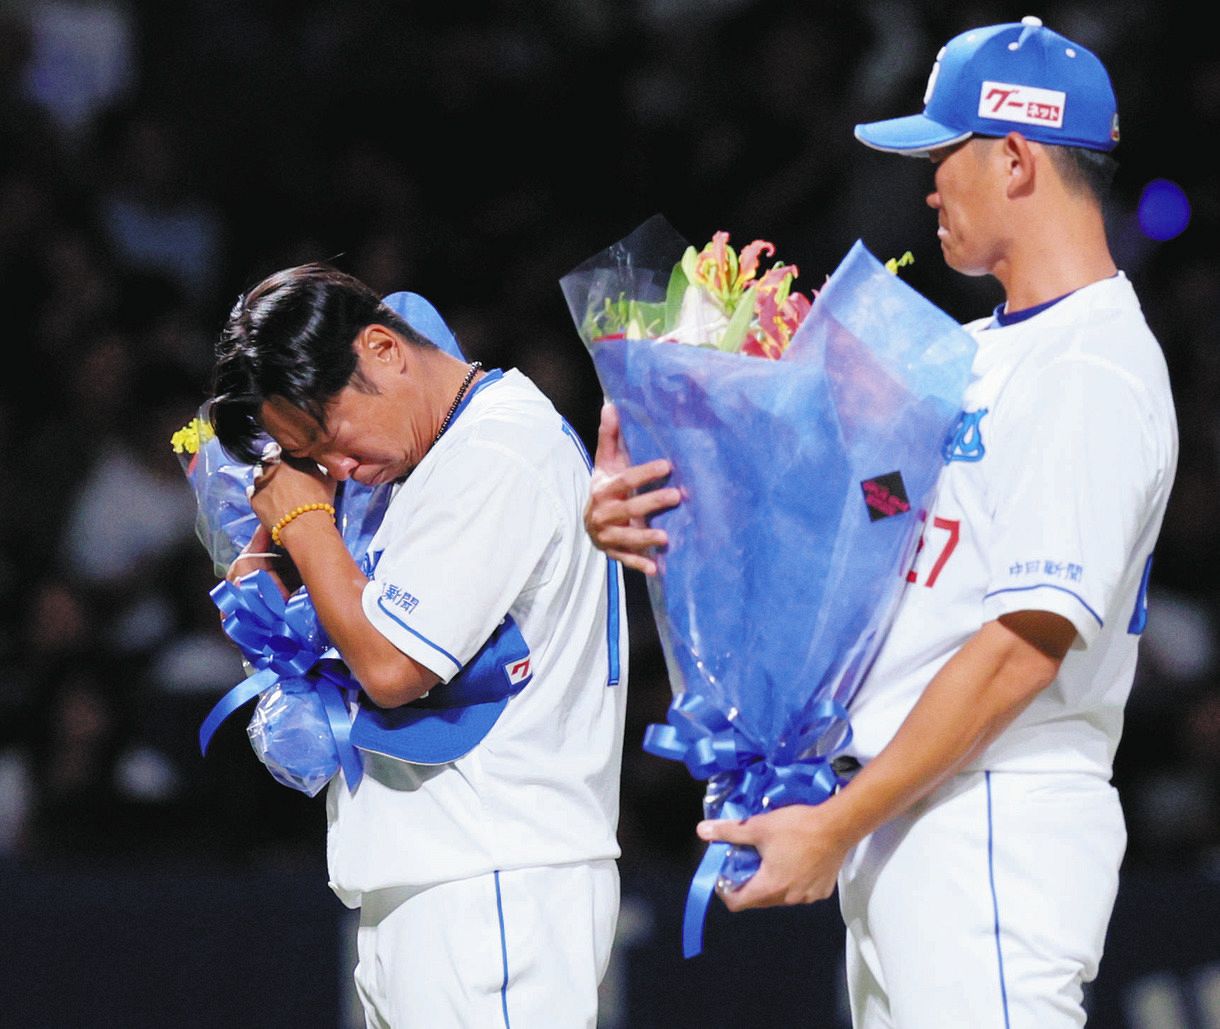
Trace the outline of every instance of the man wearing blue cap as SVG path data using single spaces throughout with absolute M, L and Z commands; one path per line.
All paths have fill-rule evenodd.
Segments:
M 381 1029 L 596 1025 L 598 984 L 607 967 L 618 908 L 616 820 L 625 699 L 625 630 L 618 568 L 591 545 L 580 522 L 590 474 L 587 453 L 548 400 L 520 372 L 491 372 L 439 349 L 360 282 L 322 264 L 276 272 L 239 300 L 221 337 L 211 418 L 219 441 L 235 456 L 260 463 L 251 503 L 263 526 L 233 572 L 253 569 L 276 544 L 303 579 L 324 627 L 361 687 L 351 739 L 364 752 L 361 782 L 332 781 L 327 799 L 329 884 L 347 905 L 361 908 L 356 983 L 369 1026 Z M 354 563 L 334 522 L 337 483 L 352 482 L 393 491 L 368 550 L 371 568 Z
M 740 891 L 721 894 L 730 909 L 807 902 L 830 896 L 837 880 L 848 939 L 848 973 L 854 1024 L 872 1027 L 1078 1026 L 1084 1023 L 1083 987 L 1097 972 L 1125 843 L 1122 813 L 1109 779 L 1133 676 L 1152 553 L 1176 467 L 1177 431 L 1164 361 L 1131 288 L 1109 254 L 1100 207 L 1119 133 L 1114 96 L 1105 68 L 1090 51 L 1028 19 L 959 34 L 937 55 L 921 114 L 856 127 L 857 138 L 878 150 L 932 159 L 939 240 L 948 265 L 968 275 L 995 275 L 1007 299 L 991 316 L 966 326 L 980 345 L 962 416 L 894 625 L 850 711 L 857 772 L 836 795 L 817 807 L 793 806 L 745 821 L 701 823 L 702 838 L 755 845 L 762 855 L 762 869 Z M 669 489 L 633 496 L 633 489 L 667 472 L 663 462 L 627 470 L 611 410 L 605 414 L 587 528 L 600 546 L 648 572 L 647 547 L 665 540 L 637 520 L 678 500 Z

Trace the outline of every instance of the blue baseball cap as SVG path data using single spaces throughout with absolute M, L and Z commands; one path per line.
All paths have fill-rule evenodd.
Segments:
M 387 295 L 382 299 L 382 303 L 401 318 L 409 325 L 444 352 L 461 360 L 466 360 L 452 331 L 432 304 L 419 294 L 403 291 Z
M 512 616 L 507 614 L 490 638 L 464 668 L 447 683 L 439 685 L 423 698 L 394 709 L 378 709 L 362 692 L 349 737 L 357 748 L 414 763 L 434 765 L 452 762 L 472 750 L 493 727 L 510 701 L 533 680 L 531 652 Z
M 1101 61 L 1091 51 L 1044 27 L 1037 17 L 1026 17 L 1020 22 L 972 29 L 953 38 L 939 53 L 927 84 L 924 113 L 855 126 L 855 138 L 875 149 L 912 156 L 926 156 L 929 151 L 961 142 L 973 136 L 1002 137 L 1012 130 L 1041 143 L 1111 152 L 1119 141 L 1117 106 L 1110 79 Z

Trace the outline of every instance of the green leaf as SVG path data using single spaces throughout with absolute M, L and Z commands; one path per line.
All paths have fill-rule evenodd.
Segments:
M 631 301 L 627 331 L 628 338 L 637 339 L 653 339 L 663 335 L 666 316 L 666 304 L 662 302 L 653 302 Z
M 775 297 L 775 302 L 777 307 L 781 307 L 788 297 L 790 292 L 794 277 L 788 273 L 780 282 L 776 290 Z
M 720 350 L 728 352 L 739 352 L 754 316 L 754 287 L 752 286 L 743 293 L 729 321 L 724 334 L 718 345 Z
M 696 280 L 696 268 L 698 255 L 698 251 L 692 246 L 688 246 L 681 259 L 680 266 L 689 283 L 694 283 Z
M 678 263 L 674 268 L 667 286 L 664 323 L 662 334 L 672 331 L 679 321 L 683 299 L 690 282 L 684 270 L 683 263 Z M 689 252 L 694 252 L 692 247 Z

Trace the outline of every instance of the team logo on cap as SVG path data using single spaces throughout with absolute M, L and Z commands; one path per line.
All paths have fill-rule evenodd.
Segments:
M 942 47 L 938 54 L 935 62 L 929 76 L 923 101 L 925 108 L 932 98 L 936 83 L 938 79 L 941 67 L 941 62 L 946 52 L 946 48 Z
M 509 681 L 513 685 L 518 685 L 530 677 L 531 671 L 531 659 L 527 656 L 526 658 L 503 665 L 504 671 Z
M 1062 128 L 1067 95 L 1064 92 L 1014 84 L 989 81 L 984 81 L 981 86 L 978 115 L 985 118 L 1008 121 L 1023 124 Z

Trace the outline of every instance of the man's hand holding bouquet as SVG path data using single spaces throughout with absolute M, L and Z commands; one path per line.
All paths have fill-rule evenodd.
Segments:
M 688 247 L 661 218 L 656 218 L 564 278 L 561 284 L 613 409 L 604 410 L 588 529 L 598 543 L 629 565 L 650 573 L 650 594 L 675 693 L 667 724 L 649 729 L 646 750 L 685 763 L 695 777 L 709 781 L 704 810 L 709 819 L 743 819 L 796 804 L 817 806 L 842 784 L 831 762 L 851 738 L 847 709 L 891 621 L 969 375 L 975 345 L 955 323 L 900 281 L 858 244 L 812 300 L 792 290 L 797 271 L 789 264 L 761 265 L 775 250 L 760 240 L 735 253 L 722 232 L 701 252 Z M 715 887 L 740 889 L 760 867 L 756 849 L 713 842 L 695 876 L 685 913 L 684 950 L 699 953 L 705 908 Z M 796 900 L 816 899 L 832 886 L 816 874 Z M 665 488 L 637 492 L 667 475 Z
M 354 789 L 361 779 L 361 759 L 351 743 L 350 700 L 358 686 L 324 632 L 307 589 L 300 585 L 285 551 L 279 549 L 278 526 L 271 521 L 286 512 L 319 513 L 336 518 L 347 549 L 358 562 L 367 562 L 367 547 L 389 500 L 388 488 L 343 484 L 341 489 L 319 470 L 281 460 L 276 445 L 269 441 L 262 462 L 253 466 L 241 463 L 226 452 L 211 433 L 206 404 L 195 419 L 171 440 L 198 501 L 197 531 L 222 579 L 211 592 L 226 633 L 241 651 L 249 676 L 219 700 L 200 727 L 199 742 L 204 754 L 221 723 L 250 700 L 259 698 L 247 730 L 254 750 L 277 781 L 314 797 L 342 767 L 348 786 Z

